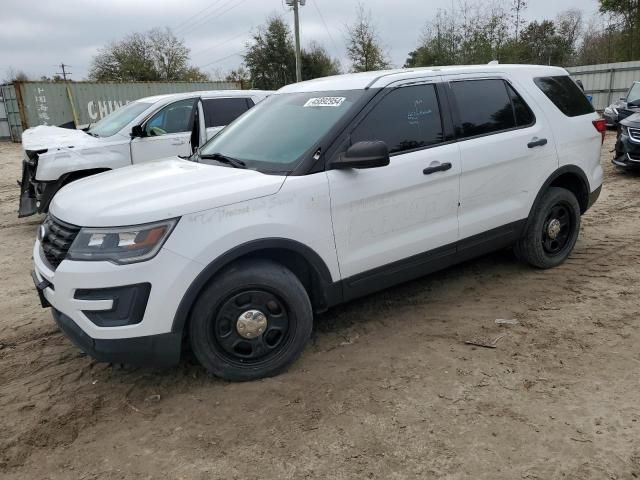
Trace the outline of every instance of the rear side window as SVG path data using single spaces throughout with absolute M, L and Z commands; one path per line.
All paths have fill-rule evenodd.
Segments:
M 454 94 L 458 108 L 459 118 L 459 127 L 458 136 L 464 138 L 490 134 L 517 127 L 510 96 L 502 79 L 485 79 L 483 80 L 474 80 L 456 81 L 451 83 L 451 88 Z
M 443 130 L 438 101 L 434 85 L 416 85 L 397 88 L 385 96 L 353 131 L 351 137 L 352 142 L 381 140 L 386 142 L 391 154 L 425 147 L 442 142 L 443 138 Z
M 207 128 L 225 126 L 229 124 L 253 106 L 253 100 L 246 98 L 219 98 L 215 99 L 207 99 L 203 100 L 203 106 L 205 118 L 205 124 Z
M 562 76 L 541 77 L 533 79 L 535 83 L 542 91 L 555 105 L 559 110 L 567 116 L 572 117 L 593 113 L 594 109 L 582 91 L 569 76 Z
M 531 125 L 535 123 L 535 117 L 533 113 L 530 108 L 518 93 L 507 83 L 506 85 L 512 102 L 516 119 L 516 126 L 521 127 Z

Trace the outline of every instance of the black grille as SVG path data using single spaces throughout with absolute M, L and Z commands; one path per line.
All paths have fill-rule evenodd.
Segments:
M 43 225 L 45 228 L 45 235 L 41 242 L 42 251 L 47 261 L 54 269 L 58 267 L 60 263 L 64 260 L 70 247 L 80 230 L 80 227 L 74 226 L 61 221 L 50 215 L 46 217 Z

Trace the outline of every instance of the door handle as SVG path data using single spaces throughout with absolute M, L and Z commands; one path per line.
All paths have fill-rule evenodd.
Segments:
M 530 142 L 527 144 L 528 148 L 533 148 L 546 145 L 548 142 L 546 138 L 542 138 L 540 139 L 535 139 Z
M 426 168 L 422 171 L 424 175 L 429 175 L 437 172 L 441 172 L 446 171 L 452 168 L 452 164 L 448 162 L 447 162 L 435 166 Z
M 180 139 L 175 139 L 170 143 L 173 145 L 184 145 L 186 142 L 186 140 Z

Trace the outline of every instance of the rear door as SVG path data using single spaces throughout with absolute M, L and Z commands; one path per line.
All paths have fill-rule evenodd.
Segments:
M 447 77 L 452 103 L 461 158 L 460 197 L 459 223 L 460 227 L 460 249 L 463 256 L 465 248 L 475 245 L 475 241 L 465 242 L 464 239 L 483 234 L 494 237 L 496 242 L 507 242 L 519 233 L 520 221 L 527 218 L 533 200 L 544 180 L 559 166 L 552 132 L 541 110 L 522 88 L 503 78 L 476 75 L 463 78 L 456 76 Z
M 170 103 L 157 112 L 143 124 L 144 137 L 137 137 L 131 140 L 131 154 L 133 163 L 139 163 L 165 157 L 181 155 L 189 155 L 191 151 L 191 137 L 195 116 L 197 98 L 191 98 Z
M 434 83 L 425 83 L 402 86 L 389 91 L 350 132 L 350 144 L 362 141 L 385 140 L 391 152 L 390 164 L 384 167 L 368 169 L 328 170 L 334 231 L 341 274 L 345 281 L 345 293 L 348 297 L 397 282 L 397 275 L 404 280 L 426 273 L 438 259 L 454 254 L 458 231 L 457 215 L 460 165 L 458 145 L 448 141 L 444 119 L 447 113 Z
M 208 98 L 203 100 L 203 105 L 205 120 L 207 139 L 211 138 L 224 127 L 232 122 L 238 117 L 254 106 L 254 102 L 252 98 L 248 97 L 228 97 L 224 98 Z

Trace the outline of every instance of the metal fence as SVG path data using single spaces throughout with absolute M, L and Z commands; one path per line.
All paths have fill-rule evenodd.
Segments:
M 0 93 L 0 140 L 10 138 L 10 134 L 9 125 L 3 98 Z
M 0 87 L 6 108 L 11 138 L 19 142 L 22 130 L 39 125 L 55 125 L 73 128 L 97 121 L 128 102 L 145 97 L 162 94 L 212 90 L 241 89 L 243 84 L 236 82 L 157 82 L 111 83 L 77 82 L 67 83 L 59 82 L 17 82 Z
M 640 80 L 640 61 L 601 64 L 571 67 L 567 68 L 575 80 L 579 79 L 583 82 L 586 94 L 593 96 L 593 105 L 598 110 L 602 110 L 607 106 L 625 95 L 631 85 L 635 81 Z

